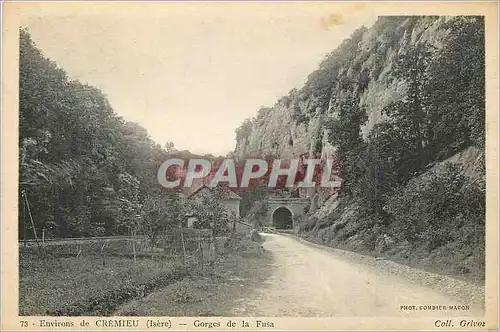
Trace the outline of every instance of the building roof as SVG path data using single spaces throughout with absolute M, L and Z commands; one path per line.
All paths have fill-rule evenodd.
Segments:
M 200 192 L 205 188 L 211 191 L 217 190 L 216 191 L 222 194 L 223 199 L 226 199 L 241 200 L 242 198 L 227 187 L 220 185 L 219 185 L 214 188 L 209 187 L 205 185 L 202 185 L 188 196 L 188 198 L 191 198 L 196 195 Z

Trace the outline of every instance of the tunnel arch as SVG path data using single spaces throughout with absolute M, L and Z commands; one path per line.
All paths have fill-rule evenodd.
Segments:
M 293 227 L 293 213 L 288 207 L 284 206 L 279 207 L 273 211 L 272 216 L 273 227 L 277 229 L 292 229 Z

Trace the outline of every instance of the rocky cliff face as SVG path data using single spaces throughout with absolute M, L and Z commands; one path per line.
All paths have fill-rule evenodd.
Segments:
M 292 90 L 272 107 L 261 109 L 255 118 L 246 120 L 237 131 L 236 157 L 272 154 L 286 159 L 308 152 L 321 152 L 323 156 L 337 155 L 344 184 L 339 194 L 316 195 L 306 216 L 296 221 L 298 233 L 310 241 L 371 255 L 384 257 L 408 264 L 471 280 L 480 283 L 484 282 L 485 187 L 484 158 L 484 21 L 477 17 L 381 17 L 371 29 L 361 28 L 326 57 L 315 72 L 311 73 L 302 88 Z
M 288 95 L 281 98 L 274 106 L 261 109 L 255 118 L 245 122 L 238 131 L 235 153 L 237 157 L 262 154 L 275 154 L 285 158 L 296 156 L 308 152 L 320 152 L 327 155 L 334 153 L 334 145 L 328 142 L 328 130 L 325 126 L 329 118 L 334 117 L 342 101 L 351 96 L 355 96 L 360 106 L 367 112 L 368 120 L 360 129 L 365 138 L 374 125 L 382 120 L 381 109 L 387 105 L 404 97 L 406 92 L 405 82 L 399 81 L 394 73 L 394 62 L 398 53 L 404 52 L 418 44 L 427 44 L 436 49 L 440 48 L 447 32 L 444 26 L 448 18 L 440 17 L 381 17 L 371 29 L 361 28 L 354 32 L 350 39 L 345 40 L 338 48 L 326 56 L 318 69 L 310 75 L 304 87 L 291 90 Z

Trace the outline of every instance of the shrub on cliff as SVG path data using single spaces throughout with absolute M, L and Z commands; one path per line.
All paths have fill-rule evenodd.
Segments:
M 251 135 L 252 131 L 253 123 L 253 119 L 249 118 L 248 118 L 244 120 L 244 122 L 235 130 L 236 136 L 236 140 L 239 141 L 246 139 Z
M 419 177 L 411 181 L 402 189 L 398 190 L 388 203 L 386 209 L 391 214 L 394 235 L 403 240 L 421 244 L 430 251 L 451 242 L 460 241 L 465 242 L 471 249 L 477 246 L 484 247 L 485 198 L 484 191 L 480 184 L 474 182 L 465 176 L 458 166 L 446 163 L 443 171 L 432 171 L 428 177 Z

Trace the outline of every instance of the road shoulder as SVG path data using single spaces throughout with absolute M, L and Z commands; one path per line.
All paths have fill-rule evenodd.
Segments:
M 447 276 L 429 272 L 398 263 L 384 258 L 380 258 L 361 254 L 346 250 L 334 248 L 319 244 L 314 243 L 295 235 L 289 234 L 281 234 L 290 237 L 307 246 L 331 253 L 339 259 L 362 266 L 375 269 L 383 273 L 405 279 L 415 284 L 431 289 L 444 295 L 450 296 L 466 302 L 477 305 L 484 306 L 485 298 L 485 287 Z

